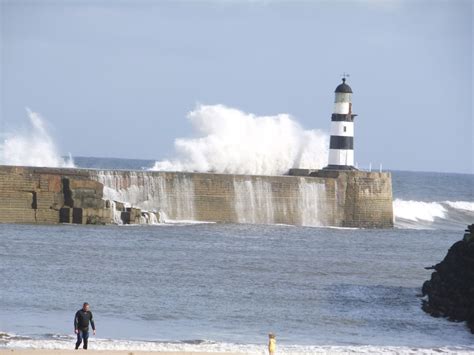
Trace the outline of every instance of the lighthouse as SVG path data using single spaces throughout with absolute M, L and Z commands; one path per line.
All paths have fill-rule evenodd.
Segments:
M 354 117 L 356 116 L 352 111 L 352 89 L 346 82 L 346 78 L 342 77 L 342 82 L 335 90 L 335 100 L 333 113 L 331 117 L 330 144 L 328 166 L 323 169 L 338 170 L 357 170 L 354 166 Z

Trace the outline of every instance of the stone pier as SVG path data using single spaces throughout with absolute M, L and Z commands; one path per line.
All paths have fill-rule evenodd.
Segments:
M 234 223 L 257 223 L 270 224 L 279 223 L 296 225 L 374 228 L 389 228 L 393 226 L 391 174 L 385 173 L 354 171 L 292 170 L 288 176 L 263 176 L 202 173 L 102 170 L 0 166 L 0 223 L 41 223 L 46 224 L 67 223 L 90 224 L 131 223 L 152 223 L 162 220 L 189 220 Z

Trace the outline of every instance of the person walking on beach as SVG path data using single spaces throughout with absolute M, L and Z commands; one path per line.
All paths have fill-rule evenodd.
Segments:
M 274 333 L 270 333 L 269 336 L 269 340 L 268 347 L 269 355 L 274 355 L 276 350 L 276 337 Z
M 82 309 L 78 310 L 75 315 L 74 320 L 74 328 L 77 335 L 77 341 L 75 347 L 76 351 L 81 344 L 82 340 L 84 342 L 83 349 L 87 349 L 88 345 L 89 331 L 89 323 L 93 330 L 93 334 L 96 335 L 96 330 L 92 312 L 91 313 L 89 304 L 86 301 L 83 305 Z

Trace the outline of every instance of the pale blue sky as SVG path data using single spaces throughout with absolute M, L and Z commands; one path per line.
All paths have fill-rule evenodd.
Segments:
M 343 71 L 351 73 L 349 82 L 354 91 L 354 110 L 358 115 L 356 123 L 356 161 L 363 165 L 383 163 L 389 169 L 465 172 L 473 172 L 473 125 L 472 108 L 473 86 L 473 16 L 472 1 L 455 0 L 437 1 L 382 1 L 370 0 L 336 1 L 49 1 L 1 0 L 1 61 L 0 128 L 5 131 L 16 129 L 26 123 L 25 105 L 42 114 L 54 129 L 53 133 L 62 152 L 75 155 L 159 159 L 172 155 L 174 138 L 191 135 L 191 128 L 185 116 L 198 102 L 206 104 L 223 104 L 260 115 L 291 113 L 306 129 L 317 128 L 329 131 L 334 92 Z

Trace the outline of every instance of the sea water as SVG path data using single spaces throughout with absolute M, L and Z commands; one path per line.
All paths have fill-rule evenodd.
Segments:
M 268 331 L 276 332 L 279 353 L 393 353 L 474 352 L 474 338 L 463 324 L 429 316 L 421 310 L 420 288 L 432 272 L 423 269 L 442 260 L 450 246 L 461 238 L 466 224 L 474 222 L 473 197 L 474 176 L 470 175 L 431 173 L 393 172 L 394 204 L 396 228 L 384 230 L 342 229 L 323 227 L 301 227 L 274 225 L 177 223 L 139 226 L 17 225 L 0 225 L 0 292 L 1 300 L 0 331 L 0 348 L 73 348 L 73 316 L 84 300 L 91 304 L 98 332 L 91 340 L 91 349 L 149 350 L 236 351 L 264 354 Z

